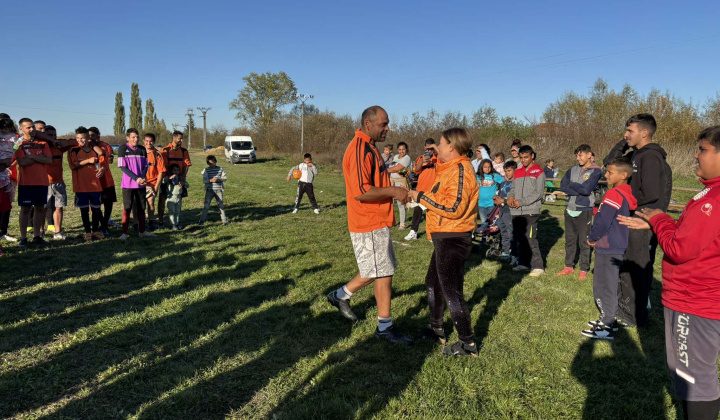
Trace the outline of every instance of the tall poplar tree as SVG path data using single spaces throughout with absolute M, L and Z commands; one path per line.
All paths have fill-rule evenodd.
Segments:
M 126 128 L 125 127 L 125 119 L 126 117 L 125 112 L 125 108 L 123 104 L 123 99 L 122 92 L 116 92 L 115 107 L 114 130 L 115 136 L 121 136 L 125 135 Z
M 139 130 L 143 127 L 143 117 L 142 104 L 139 91 L 139 87 L 137 83 L 132 83 L 131 88 L 130 122 L 130 128 L 135 128 Z
M 145 132 L 151 132 L 159 134 L 155 132 L 158 130 L 159 123 L 152 99 L 148 99 L 145 106 L 144 129 Z

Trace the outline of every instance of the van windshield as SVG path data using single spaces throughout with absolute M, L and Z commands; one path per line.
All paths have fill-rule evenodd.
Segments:
M 235 141 L 231 143 L 232 145 L 232 149 L 235 150 L 249 150 L 253 149 L 253 143 L 248 141 Z

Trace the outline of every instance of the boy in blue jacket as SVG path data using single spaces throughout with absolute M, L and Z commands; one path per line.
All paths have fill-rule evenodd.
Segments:
M 586 240 L 592 224 L 594 203 L 595 203 L 594 191 L 602 174 L 601 170 L 592 160 L 592 151 L 590 145 L 582 144 L 574 150 L 578 164 L 569 169 L 562 178 L 560 190 L 568 196 L 567 207 L 564 213 L 565 231 L 565 268 L 556 274 L 559 276 L 575 274 L 575 260 L 578 247 L 580 251 L 578 264 L 580 269 L 578 280 L 585 280 L 590 269 L 591 249 Z
M 615 185 L 605 195 L 596 216 L 594 225 L 586 240 L 588 246 L 595 247 L 596 253 L 595 269 L 593 280 L 593 293 L 595 302 L 601 317 L 596 321 L 588 322 L 589 329 L 582 331 L 582 335 L 592 338 L 612 340 L 617 327 L 616 319 L 618 304 L 617 292 L 620 269 L 623 262 L 623 257 L 628 245 L 629 229 L 618 222 L 617 216 L 629 216 L 631 211 L 637 209 L 637 201 L 633 195 L 628 180 L 633 172 L 632 162 L 624 156 L 610 160 L 607 165 L 605 174 L 608 184 Z

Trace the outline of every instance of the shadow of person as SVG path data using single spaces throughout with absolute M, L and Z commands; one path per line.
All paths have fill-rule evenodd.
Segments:
M 482 346 L 483 342 L 489 331 L 490 324 L 498 312 L 500 307 L 508 296 L 513 287 L 522 281 L 523 276 L 509 270 L 501 269 L 496 272 L 494 277 L 487 281 L 483 286 L 476 289 L 471 297 L 467 301 L 471 314 L 474 310 L 474 306 L 480 304 L 485 298 L 485 302 L 481 312 L 475 321 L 474 333 L 476 342 L 479 348 Z
M 543 266 L 547 268 L 547 257 L 550 251 L 564 234 L 564 228 L 562 227 L 558 218 L 550 214 L 549 210 L 542 210 L 538 223 L 538 240 L 543 262 Z
M 665 396 L 663 390 L 667 381 L 666 373 L 663 362 L 653 355 L 645 355 L 625 329 L 620 328 L 613 341 L 587 339 L 580 345 L 571 365 L 571 374 L 587 388 L 587 396 L 583 407 L 582 418 L 587 420 L 608 419 L 666 419 Z

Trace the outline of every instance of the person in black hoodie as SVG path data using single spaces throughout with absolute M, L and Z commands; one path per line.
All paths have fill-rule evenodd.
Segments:
M 626 130 L 623 140 L 616 144 L 604 160 L 606 165 L 610 160 L 624 155 L 632 161 L 633 172 L 630 182 L 633 196 L 637 199 L 637 209 L 658 209 L 666 211 L 669 205 L 672 185 L 672 174 L 666 162 L 667 154 L 664 149 L 651 141 L 657 127 L 655 118 L 650 114 L 641 113 L 630 117 L 626 123 Z M 649 231 L 631 230 L 618 285 L 618 318 L 627 326 L 647 327 L 649 321 L 647 303 L 653 276 L 653 266 L 650 248 L 653 234 Z

